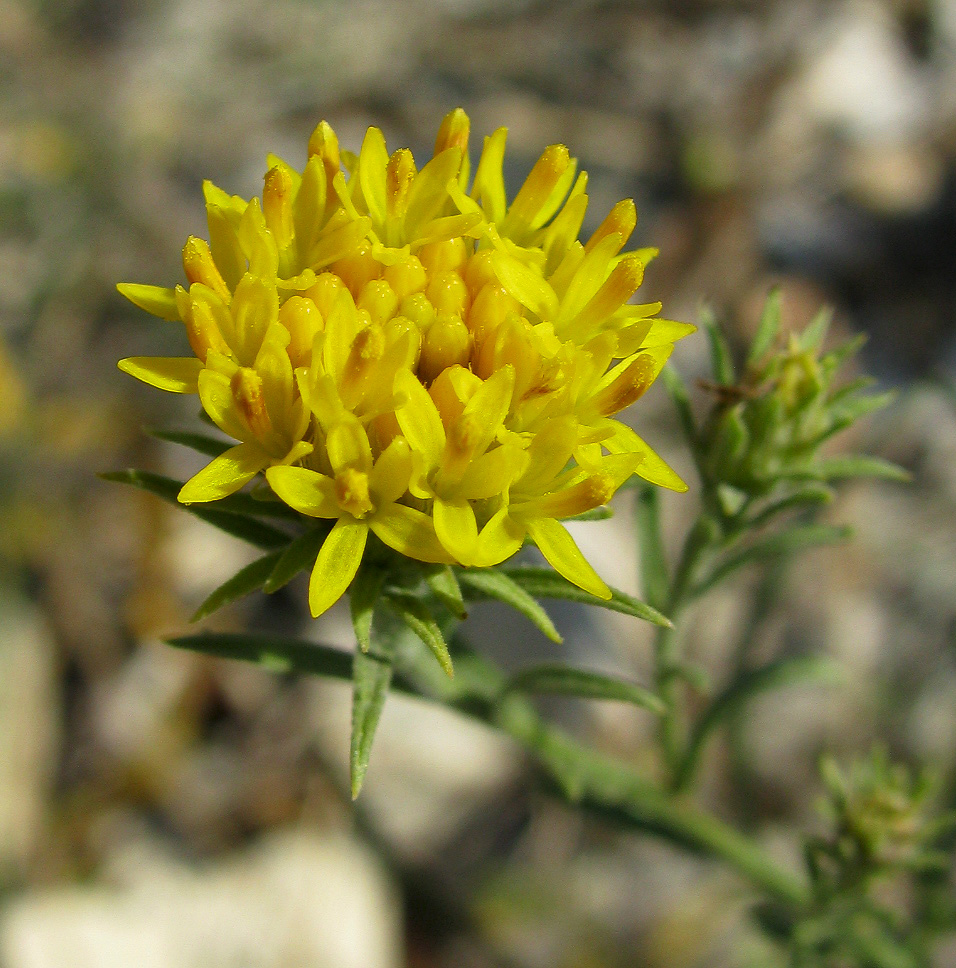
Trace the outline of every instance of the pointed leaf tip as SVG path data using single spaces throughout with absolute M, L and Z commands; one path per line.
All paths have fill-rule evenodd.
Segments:
M 361 791 L 368 765 L 375 733 L 391 683 L 392 673 L 392 652 L 388 643 L 375 643 L 382 646 L 373 655 L 357 651 L 353 660 L 353 694 L 349 765 L 351 797 L 354 801 Z
M 430 649 L 449 678 L 454 678 L 453 664 L 444 637 L 438 624 L 425 603 L 414 596 L 390 591 L 383 599 L 405 623 Z
M 485 569 L 462 570 L 458 573 L 460 579 L 470 591 L 470 597 L 492 598 L 500 601 L 524 615 L 550 640 L 559 644 L 563 641 L 547 612 L 538 601 L 507 574 L 495 567 Z

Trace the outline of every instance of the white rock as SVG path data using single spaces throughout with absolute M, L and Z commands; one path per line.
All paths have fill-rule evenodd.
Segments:
M 893 143 L 913 137 L 926 123 L 929 104 L 927 86 L 908 54 L 887 6 L 870 0 L 852 0 L 841 5 L 836 13 L 823 27 L 820 34 L 821 48 L 808 67 L 801 84 L 806 103 L 818 123 L 839 126 L 857 143 Z
M 165 968 L 300 968 L 313 965 L 325 968 L 397 968 L 401 963 L 401 935 L 396 898 L 381 869 L 364 848 L 344 835 L 301 831 L 274 835 L 244 856 L 196 870 L 174 863 L 144 845 L 113 861 L 113 886 L 77 887 L 27 895 L 12 903 L 0 916 L 0 962 L 7 968 Z

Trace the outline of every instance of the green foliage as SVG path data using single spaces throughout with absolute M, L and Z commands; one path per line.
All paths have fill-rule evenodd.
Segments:
M 505 687 L 506 691 L 519 691 L 533 693 L 563 694 L 578 697 L 619 701 L 629 703 L 660 714 L 664 713 L 664 706 L 660 698 L 651 690 L 632 682 L 599 673 L 558 664 L 543 664 L 523 669 L 510 678 Z
M 420 597 L 388 590 L 383 597 L 384 601 L 433 653 L 444 671 L 450 678 L 454 674 L 452 662 L 442 630 L 427 604 Z
M 500 566 L 499 570 L 530 595 L 536 598 L 560 599 L 588 604 L 643 619 L 659 626 L 670 626 L 671 622 L 667 617 L 640 600 L 619 590 L 611 588 L 611 599 L 600 599 L 581 589 L 549 568 Z
M 288 517 L 284 513 L 276 515 L 276 506 L 257 501 L 247 494 L 232 495 L 217 502 L 215 508 L 204 505 L 181 505 L 176 498 L 184 483 L 146 471 L 128 470 L 102 474 L 101 478 L 108 481 L 125 483 L 153 494 L 229 534 L 263 549 L 274 549 L 289 543 L 291 537 L 287 532 L 258 518 L 273 516 Z
M 191 617 L 192 622 L 199 621 L 232 602 L 264 587 L 283 555 L 283 551 L 276 551 L 256 560 L 241 570 L 212 592 Z
M 377 635 L 373 648 L 355 650 L 352 670 L 353 688 L 352 714 L 349 761 L 351 794 L 353 799 L 358 797 L 366 774 L 375 734 L 391 683 L 396 641 L 393 629 L 390 634 Z
M 501 568 L 495 569 L 460 569 L 459 574 L 459 581 L 464 584 L 467 595 L 472 599 L 491 598 L 501 601 L 521 613 L 549 638 L 556 643 L 561 643 L 561 637 L 547 613 L 537 600 Z
M 820 770 L 826 793 L 821 805 L 825 831 L 805 841 L 805 855 L 812 901 L 798 916 L 785 917 L 771 904 L 759 909 L 759 922 L 787 955 L 787 963 L 799 968 L 843 964 L 868 968 L 919 968 L 930 963 L 933 940 L 956 928 L 956 899 L 952 892 L 952 878 L 956 873 L 956 858 L 952 851 L 956 827 L 956 815 L 936 815 L 932 806 L 936 785 L 927 773 L 915 773 L 890 761 L 884 749 L 876 748 L 868 757 L 857 759 L 844 771 L 829 757 L 821 760 Z
M 694 725 L 678 774 L 678 785 L 684 785 L 687 779 L 695 770 L 705 744 L 719 726 L 726 722 L 760 694 L 790 686 L 809 683 L 838 684 L 843 678 L 840 668 L 830 660 L 816 656 L 803 656 L 776 660 L 756 669 L 742 671 L 716 696 L 707 704 Z
M 862 340 L 854 339 L 825 354 L 821 348 L 829 326 L 830 312 L 823 310 L 800 335 L 791 334 L 784 348 L 775 348 L 780 336 L 780 296 L 775 292 L 769 297 L 758 330 L 747 353 L 739 383 L 727 343 L 712 318 L 704 319 L 712 350 L 714 406 L 703 427 L 692 432 L 705 487 L 730 486 L 740 492 L 743 500 L 765 497 L 810 479 L 824 481 L 851 475 L 905 477 L 898 467 L 870 458 L 845 458 L 832 465 L 819 454 L 824 442 L 866 414 L 887 405 L 892 394 L 866 394 L 871 382 L 867 378 L 840 385 L 841 370 L 859 349 Z

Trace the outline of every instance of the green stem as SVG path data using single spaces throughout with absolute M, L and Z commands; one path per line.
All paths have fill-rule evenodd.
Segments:
M 654 645 L 655 683 L 657 691 L 667 708 L 660 720 L 659 732 L 664 759 L 672 784 L 675 780 L 684 754 L 686 726 L 682 701 L 681 679 L 677 673 L 680 663 L 680 645 L 676 628 L 660 628 L 657 632 Z M 674 623 L 688 601 L 688 593 L 704 556 L 715 542 L 716 526 L 709 516 L 702 512 L 687 537 L 666 602 L 665 613 Z
M 457 639 L 454 654 L 455 677 L 450 681 L 433 660 L 417 661 L 425 655 L 420 643 L 407 657 L 403 648 L 396 648 L 396 664 L 391 689 L 446 706 L 506 732 L 530 751 L 570 802 L 594 813 L 609 816 L 633 828 L 654 833 L 704 855 L 722 860 L 776 899 L 801 908 L 810 903 L 809 888 L 803 880 L 775 863 L 757 844 L 725 824 L 665 790 L 660 789 L 624 763 L 601 754 L 544 721 L 529 701 L 505 690 L 507 676 Z M 220 633 L 170 639 L 172 645 L 220 657 L 250 661 L 286 671 L 294 670 L 352 683 L 353 655 L 337 649 L 283 637 Z
M 455 654 L 456 680 L 465 693 L 454 705 L 462 711 L 504 731 L 532 753 L 567 800 L 581 808 L 658 835 L 703 855 L 723 860 L 758 887 L 779 900 L 800 908 L 810 902 L 806 884 L 791 872 L 777 865 L 757 843 L 715 818 L 656 786 L 621 761 L 601 754 L 541 719 L 530 702 L 511 693 L 503 699 L 490 698 L 496 681 L 504 682 L 501 672 L 470 652 Z
M 645 601 L 653 607 L 661 611 L 667 607 L 670 590 L 670 580 L 663 543 L 661 523 L 660 496 L 659 488 L 648 485 L 639 490 L 636 503 L 636 524 L 639 535 L 639 549 L 642 587 Z

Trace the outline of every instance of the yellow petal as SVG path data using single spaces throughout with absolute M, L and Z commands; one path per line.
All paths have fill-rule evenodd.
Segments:
M 236 346 L 236 325 L 228 306 L 211 289 L 200 283 L 194 283 L 189 289 L 186 311 L 183 315 L 191 345 L 198 356 L 208 355 L 209 350 L 214 349 L 220 353 L 233 353 Z
M 424 225 L 412 238 L 411 249 L 416 251 L 423 246 L 432 243 L 446 241 L 457 237 L 476 236 L 480 234 L 479 226 L 483 223 L 480 211 L 472 213 L 453 215 L 437 218 Z
M 294 223 L 297 247 L 300 254 L 307 254 L 318 239 L 324 218 L 328 193 L 328 181 L 322 159 L 317 156 L 311 156 L 308 161 L 302 174 L 302 179 L 294 203 Z
M 553 480 L 566 466 L 578 441 L 578 431 L 576 423 L 572 417 L 551 419 L 535 437 L 528 448 L 529 466 L 516 485 L 516 490 L 520 489 L 522 494 L 537 495 L 550 487 Z
M 229 302 L 230 292 L 214 260 L 207 242 L 194 236 L 189 236 L 182 250 L 183 266 L 185 274 L 190 283 L 202 283 L 213 291 L 224 301 Z
M 369 485 L 378 503 L 385 504 L 397 501 L 407 491 L 413 467 L 411 450 L 404 438 L 396 437 L 382 453 L 376 461 L 369 478 Z
M 643 281 L 644 264 L 635 254 L 627 254 L 619 260 L 599 289 L 575 317 L 565 324 L 563 331 L 566 337 L 581 341 L 599 331 L 600 326 L 627 302 Z M 618 235 L 613 235 L 613 239 L 619 239 Z
M 507 133 L 507 128 L 498 128 L 491 136 L 485 138 L 483 149 L 476 171 L 471 197 L 479 201 L 491 222 L 500 222 L 506 215 L 506 198 L 503 174 L 503 164 Z
M 520 242 L 525 242 L 523 237 L 529 228 L 538 228 L 554 213 L 570 187 L 574 176 L 573 163 L 566 146 L 557 144 L 547 147 L 535 164 L 513 200 L 501 225 L 502 234 L 510 236 Z M 555 196 L 559 189 L 563 189 L 556 201 Z
M 560 328 L 579 314 L 602 286 L 610 271 L 612 258 L 620 248 L 620 238 L 616 233 L 612 233 L 586 254 L 567 286 L 556 327 L 561 335 Z
M 430 563 L 454 563 L 455 559 L 446 551 L 437 538 L 431 518 L 421 511 L 398 504 L 386 504 L 369 519 L 370 528 L 382 542 L 407 557 Z
M 212 190 L 206 190 L 206 207 L 210 249 L 214 260 L 228 289 L 233 290 L 246 270 L 247 262 L 239 241 L 238 226 L 246 203 L 238 198 L 232 199 L 206 181 Z M 234 202 L 243 207 L 236 209 Z M 220 196 L 225 202 L 219 201 Z
M 589 200 L 584 191 L 587 181 L 587 174 L 582 171 L 567 202 L 559 214 L 543 233 L 541 245 L 547 256 L 545 275 L 553 273 L 573 243 L 577 240 Z
M 614 426 L 614 434 L 605 440 L 605 446 L 613 453 L 630 453 L 640 455 L 640 462 L 635 469 L 634 473 L 651 483 L 679 492 L 687 492 L 688 486 L 670 466 L 640 437 L 629 427 L 617 421 L 607 421 Z
M 310 579 L 309 596 L 310 608 L 313 616 L 318 617 L 336 602 L 344 594 L 360 566 L 368 536 L 368 525 L 349 516 L 338 519 L 320 550 Z
M 273 427 L 278 431 L 288 433 L 294 422 L 294 386 L 292 365 L 284 344 L 288 342 L 288 331 L 277 322 L 269 335 L 264 341 L 255 361 L 255 369 L 261 378 L 264 401 Z M 284 340 L 275 337 L 277 333 L 282 333 Z
M 202 362 L 195 358 L 134 357 L 119 361 L 118 366 L 121 370 L 150 385 L 167 391 L 181 393 L 197 393 L 199 375 L 203 368 Z
M 303 260 L 304 264 L 317 271 L 350 254 L 365 237 L 371 227 L 371 221 L 368 217 L 362 216 L 328 232 L 315 243 Z
M 456 493 L 473 500 L 491 498 L 504 492 L 527 469 L 529 458 L 526 451 L 513 445 L 505 444 L 480 456 L 472 461 L 455 489 Z
M 549 284 L 540 275 L 517 259 L 504 251 L 498 249 L 492 257 L 492 266 L 501 285 L 519 302 L 542 320 L 550 320 L 554 318 L 558 304 L 557 297 Z
M 280 465 L 291 465 L 296 463 L 313 452 L 315 446 L 311 443 L 303 440 L 298 440 L 292 446 L 286 455 L 279 462 Z
M 602 599 L 609 599 L 612 593 L 584 557 L 576 545 L 572 537 L 562 525 L 552 519 L 537 518 L 526 521 L 528 533 L 546 559 L 557 572 L 577 586 Z
M 504 366 L 484 381 L 464 407 L 462 418 L 474 422 L 478 432 L 473 444 L 472 453 L 482 454 L 494 438 L 508 413 L 515 383 L 515 368 L 509 364 Z
M 439 215 L 450 199 L 448 185 L 451 180 L 457 177 L 462 161 L 462 150 L 457 147 L 451 147 L 442 152 L 426 164 L 416 177 L 409 194 L 405 225 L 409 240 L 416 237 L 426 224 Z
M 244 443 L 231 448 L 216 458 L 201 471 L 188 481 L 179 492 L 178 500 L 184 504 L 214 501 L 227 496 L 239 490 L 260 471 L 267 467 L 271 460 L 269 455 L 255 443 Z
M 328 432 L 326 440 L 326 448 L 333 471 L 337 473 L 346 469 L 354 469 L 366 474 L 372 471 L 372 452 L 366 431 L 356 419 L 352 418 L 333 425 Z
M 169 321 L 176 321 L 180 319 L 174 289 L 150 285 L 127 283 L 119 283 L 116 288 L 122 295 L 138 307 L 153 315 Z
M 230 436 L 240 440 L 250 435 L 242 418 L 233 393 L 231 378 L 223 374 L 206 368 L 198 376 L 198 391 L 204 411 L 220 429 Z
M 384 223 L 386 215 L 386 197 L 385 170 L 388 163 L 388 156 L 385 139 L 381 130 L 375 127 L 369 127 L 360 151 L 358 176 L 362 193 L 368 212 L 376 226 L 380 226 Z
M 667 343 L 673 343 L 696 331 L 697 327 L 691 324 L 682 322 L 662 319 L 652 319 L 650 330 L 644 338 L 641 344 L 642 349 L 653 347 Z
M 238 229 L 238 236 L 243 253 L 248 260 L 250 274 L 262 279 L 274 279 L 278 271 L 278 249 L 272 233 L 268 231 L 258 199 L 253 198 L 244 211 Z
M 514 555 L 521 547 L 527 530 L 521 522 L 510 515 L 508 507 L 506 507 L 499 510 L 485 525 L 480 531 L 474 565 L 481 567 L 488 567 L 498 564 Z
M 335 498 L 334 482 L 331 478 L 306 468 L 283 465 L 268 468 L 266 475 L 269 485 L 279 498 L 295 510 L 312 517 L 327 518 L 338 517 L 341 513 Z
M 247 273 L 239 283 L 233 296 L 231 306 L 236 328 L 236 355 L 241 365 L 252 366 L 259 351 L 266 333 L 278 320 L 279 299 L 275 284 Z
M 546 224 L 558 211 L 569 192 L 575 179 L 577 171 L 577 159 L 569 157 L 567 166 L 563 171 L 550 193 L 535 215 L 530 221 L 530 227 L 537 230 Z M 559 145 L 566 153 L 567 149 Z M 519 201 L 516 196 L 515 202 Z
M 396 417 L 403 433 L 413 450 L 421 455 L 429 469 L 439 465 L 445 445 L 446 437 L 438 410 L 428 393 L 417 379 L 408 370 L 402 370 L 397 374 L 395 382 L 395 393 L 404 397 L 406 402 L 396 411 Z
M 673 350 L 673 345 L 668 343 L 645 350 L 632 359 L 624 361 L 604 376 L 587 403 L 587 408 L 591 408 L 602 416 L 612 416 L 633 403 L 643 395 L 656 378 Z
M 462 565 L 471 565 L 477 548 L 478 530 L 474 512 L 467 500 L 446 501 L 436 497 L 433 506 L 434 528 L 439 540 L 444 548 Z

